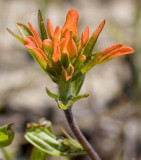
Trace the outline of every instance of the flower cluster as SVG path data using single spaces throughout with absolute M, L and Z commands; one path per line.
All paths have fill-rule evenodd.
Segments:
M 59 108 L 63 109 L 67 109 L 72 106 L 74 102 L 79 100 L 88 96 L 88 94 L 78 95 L 84 81 L 85 75 L 86 72 L 96 65 L 103 63 L 109 60 L 122 55 L 133 53 L 135 51 L 131 47 L 125 46 L 121 44 L 115 44 L 99 52 L 93 53 L 94 47 L 99 35 L 103 28 L 105 24 L 105 20 L 99 25 L 90 38 L 89 37 L 89 28 L 87 25 L 82 33 L 80 41 L 78 37 L 77 25 L 79 16 L 77 10 L 73 9 L 70 9 L 67 14 L 66 21 L 62 29 L 58 26 L 54 29 L 49 19 L 47 21 L 47 27 L 45 27 L 43 20 L 42 15 L 40 11 L 38 13 L 38 21 L 41 34 L 40 37 L 38 33 L 30 23 L 28 23 L 28 28 L 26 25 L 18 23 L 17 24 L 18 29 L 22 37 L 15 35 L 12 31 L 8 29 L 9 32 L 24 45 L 46 73 L 47 73 L 54 82 L 58 84 L 58 94 L 53 93 L 46 88 L 47 94 L 51 97 L 55 99 L 58 104 Z
M 70 9 L 67 14 L 66 21 L 62 29 L 58 25 L 54 30 L 52 25 L 49 19 L 47 21 L 47 27 L 44 26 L 43 20 L 40 11 L 39 14 L 39 23 L 42 39 L 32 25 L 28 22 L 28 27 L 22 24 L 16 24 L 19 30 L 22 37 L 19 37 L 9 30 L 9 32 L 22 42 L 36 60 L 41 66 L 57 84 L 62 77 L 66 81 L 70 81 L 77 78 L 80 75 L 84 74 L 89 70 L 95 65 L 105 62 L 113 58 L 123 55 L 133 53 L 134 51 L 133 49 L 127 46 L 120 44 L 115 44 L 109 47 L 102 51 L 96 53 L 92 53 L 93 49 L 98 37 L 104 26 L 105 20 L 102 22 L 89 39 L 89 27 L 87 26 L 85 27 L 84 32 L 82 32 L 81 38 L 82 39 L 78 40 L 78 36 L 77 25 L 79 16 L 77 10 L 73 9 Z

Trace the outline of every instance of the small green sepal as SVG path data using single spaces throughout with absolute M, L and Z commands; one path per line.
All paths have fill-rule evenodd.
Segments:
M 56 99 L 60 98 L 59 97 L 58 95 L 53 93 L 47 88 L 46 89 L 46 93 L 47 93 L 49 97 Z

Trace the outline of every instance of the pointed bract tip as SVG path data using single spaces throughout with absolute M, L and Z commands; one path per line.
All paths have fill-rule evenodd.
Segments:
M 41 12 L 40 8 L 38 11 L 38 14 L 42 13 Z
M 75 13 L 75 14 L 79 14 L 77 10 L 75 8 L 71 8 L 68 12 Z
M 41 10 L 38 10 L 38 18 L 42 18 L 42 14 Z
M 11 34 L 14 33 L 8 28 L 5 29 Z
M 103 23 L 105 24 L 106 22 L 105 18 L 102 22 Z

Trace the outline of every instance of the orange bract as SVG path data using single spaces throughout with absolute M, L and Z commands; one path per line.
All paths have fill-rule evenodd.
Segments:
M 72 37 L 72 32 L 70 31 L 66 31 L 64 38 L 65 38 L 64 44 L 63 48 L 62 53 L 67 54 L 69 55 L 70 59 L 71 59 L 75 57 L 77 53 L 77 49 L 74 41 Z
M 106 21 L 105 20 L 103 21 L 102 22 L 99 26 L 95 31 L 92 36 L 94 38 L 98 38 L 98 37 L 104 26 Z
M 83 44 L 85 45 L 87 42 L 89 38 L 89 27 L 87 25 L 84 31 Z
M 125 46 L 120 43 L 111 46 L 102 51 L 95 54 L 92 53 L 93 49 L 98 38 L 105 24 L 105 20 L 103 20 L 101 24 L 96 28 L 89 40 L 89 27 L 87 26 L 85 27 L 84 32 L 82 32 L 80 41 L 78 41 L 78 35 L 77 26 L 79 15 L 76 9 L 70 9 L 67 14 L 65 23 L 62 29 L 58 26 L 54 30 L 52 25 L 50 19 L 47 19 L 47 27 L 45 27 L 43 21 L 40 22 L 40 26 L 41 34 L 43 41 L 41 39 L 39 35 L 32 25 L 28 23 L 29 28 L 22 24 L 17 24 L 20 33 L 24 39 L 15 35 L 12 31 L 8 31 L 21 42 L 22 42 L 41 66 L 46 72 L 48 72 L 51 77 L 55 76 L 55 80 L 59 78 L 63 75 L 66 81 L 72 80 L 73 75 L 81 75 L 85 73 L 89 70 L 94 66 L 105 62 L 111 59 L 122 55 L 129 54 L 133 53 L 134 51 L 131 47 Z M 43 18 L 38 18 L 41 19 Z
M 72 31 L 72 34 L 77 40 L 78 38 L 77 26 L 78 20 L 79 15 L 77 11 L 78 10 L 72 9 L 70 9 L 67 15 L 65 24 L 64 25 L 62 31 L 62 35 L 64 35 L 66 30 Z
M 36 41 L 39 46 L 39 48 L 42 48 L 42 41 L 39 36 L 39 35 L 32 25 L 29 23 L 28 24 L 30 29 L 32 33 L 34 38 L 35 38 Z
M 106 61 L 111 59 L 122 55 L 129 54 L 133 53 L 134 51 L 131 47 L 125 46 L 120 43 L 119 44 L 115 44 L 107 48 L 100 52 L 98 56 L 100 61 L 102 61 L 100 62 Z
M 49 19 L 47 19 L 47 27 L 48 37 L 49 35 L 50 39 L 53 39 L 54 35 L 54 32 L 53 27 Z
M 38 48 L 39 46 L 34 38 L 30 36 L 27 36 L 25 39 L 24 45 L 28 48 L 30 49 L 34 48 Z

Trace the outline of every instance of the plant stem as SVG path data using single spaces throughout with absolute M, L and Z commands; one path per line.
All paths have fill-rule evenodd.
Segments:
M 87 153 L 90 159 L 93 160 L 101 160 L 97 153 L 95 151 L 92 147 L 88 142 L 80 130 L 76 122 L 71 110 L 71 106 L 69 109 L 65 110 L 64 111 L 66 118 L 71 129 L 73 133 L 79 142 L 83 147 Z

